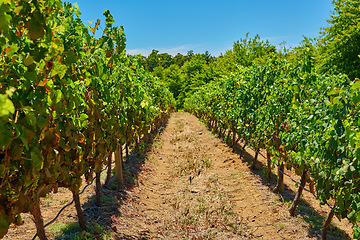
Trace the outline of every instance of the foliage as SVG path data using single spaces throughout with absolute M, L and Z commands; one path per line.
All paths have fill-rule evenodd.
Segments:
M 152 124 L 162 118 L 174 106 L 174 100 L 168 89 L 150 74 L 146 72 L 137 64 L 137 60 L 126 55 L 125 48 L 126 40 L 123 27 L 113 27 L 114 21 L 108 9 L 103 13 L 106 18 L 104 31 L 101 38 L 95 39 L 90 33 L 94 34 L 100 23 L 99 19 L 94 27 L 86 26 L 81 22 L 77 5 L 64 4 L 59 0 L 43 1 L 1 1 L 0 48 L 0 189 L 0 237 L 4 236 L 11 222 L 21 223 L 20 213 L 30 211 L 34 216 L 37 225 L 42 224 L 41 216 L 37 209 L 41 197 L 57 185 L 64 186 L 77 193 L 81 184 L 81 176 L 85 174 L 88 180 L 93 172 L 101 171 L 106 154 L 115 150 L 118 143 L 129 143 L 149 130 Z
M 207 50 L 204 54 L 196 54 L 192 51 L 189 51 L 186 56 L 179 53 L 174 57 L 166 53 L 159 53 L 159 51 L 154 49 L 148 57 L 140 57 L 140 61 L 146 70 L 152 72 L 154 76 L 156 76 L 170 89 L 177 101 L 177 107 L 182 108 L 185 97 L 193 91 L 196 87 L 213 80 L 213 73 L 211 64 L 214 59 Z
M 338 219 L 347 218 L 353 223 L 354 237 L 359 239 L 359 227 L 356 223 L 360 220 L 359 197 L 360 185 L 359 176 L 360 168 L 358 151 L 360 143 L 358 136 L 359 128 L 360 81 L 350 82 L 346 76 L 342 75 L 328 77 L 316 73 L 310 56 L 304 57 L 302 61 L 292 63 L 277 55 L 272 55 L 265 64 L 242 68 L 229 76 L 225 76 L 221 80 L 204 85 L 194 94 L 186 100 L 185 105 L 186 109 L 205 119 L 209 124 L 214 122 L 222 128 L 231 131 L 255 149 L 264 148 L 274 156 L 273 161 L 281 160 L 289 168 L 293 168 L 297 174 L 301 175 L 304 170 L 308 170 L 315 183 L 317 195 L 322 204 L 328 203 L 330 199 L 335 200 L 334 210 Z
M 331 17 L 327 22 L 330 23 L 328 27 L 322 29 L 321 36 L 319 40 L 319 53 L 317 61 L 319 65 L 319 70 L 323 73 L 337 74 L 342 73 L 348 75 L 350 79 L 360 78 L 360 60 L 359 56 L 360 50 L 360 34 L 359 32 L 360 28 L 359 24 L 360 18 L 360 3 L 356 0 L 333 0 L 334 8 Z

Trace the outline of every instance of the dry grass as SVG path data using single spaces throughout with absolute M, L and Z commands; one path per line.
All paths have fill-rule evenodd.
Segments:
M 242 218 L 233 212 L 233 206 L 229 199 L 229 197 L 221 188 L 221 186 L 216 176 L 205 176 L 192 186 L 189 185 L 185 187 L 175 196 L 171 200 L 175 213 L 174 220 L 165 225 L 163 230 L 170 236 L 173 234 L 178 235 L 180 231 L 187 239 L 227 239 L 231 238 L 236 239 L 241 239 L 245 236 L 246 226 Z
M 241 239 L 245 238 L 246 232 L 246 226 L 242 218 L 233 211 L 233 206 L 228 195 L 222 188 L 217 176 L 211 171 L 212 167 L 212 160 L 204 150 L 199 141 L 199 136 L 196 132 L 188 131 L 190 126 L 182 121 L 175 121 L 176 127 L 171 137 L 170 142 L 172 145 L 181 147 L 181 151 L 174 154 L 174 168 L 177 169 L 176 173 L 173 177 L 178 189 L 176 194 L 169 197 L 168 202 L 172 202 L 173 213 L 171 219 L 162 228 L 163 235 L 172 238 L 178 238 L 175 236 L 183 236 L 184 239 Z

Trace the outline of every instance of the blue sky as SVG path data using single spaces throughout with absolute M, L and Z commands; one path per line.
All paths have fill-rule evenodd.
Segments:
M 184 0 L 180 1 L 162 0 L 133 0 L 129 1 L 119 0 L 70 0 L 71 3 L 78 3 L 83 21 L 89 21 L 99 19 L 104 24 L 103 11 L 109 9 L 115 20 L 115 24 L 124 26 L 127 39 L 127 52 L 131 54 L 139 54 L 147 55 L 154 49 L 174 55 L 179 52 L 185 54 L 190 50 L 202 53 L 208 51 L 215 57 L 231 48 L 234 42 L 244 37 L 249 32 L 251 37 L 259 34 L 261 38 L 276 46 L 285 41 L 287 46 L 297 46 L 304 36 L 312 38 L 319 35 L 320 28 L 327 26 L 326 19 L 328 19 L 333 7 L 330 0 L 219 0 Z

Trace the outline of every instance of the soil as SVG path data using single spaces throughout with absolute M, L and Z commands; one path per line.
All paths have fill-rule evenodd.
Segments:
M 77 219 L 74 203 L 67 207 L 53 224 L 46 228 L 48 239 L 74 239 L 74 236 L 83 237 L 78 239 L 321 239 L 321 231 L 323 222 L 330 210 L 327 206 L 320 206 L 319 202 L 308 192 L 304 192 L 298 206 L 295 217 L 291 217 L 288 211 L 297 189 L 294 182 L 285 176 L 285 190 L 283 194 L 276 194 L 271 191 L 276 186 L 276 178 L 273 174 L 272 180 L 268 181 L 265 175 L 266 160 L 261 156 L 255 170 L 249 169 L 255 153 L 248 147 L 240 160 L 239 149 L 233 153 L 231 148 L 225 144 L 223 140 L 212 133 L 194 116 L 187 113 L 179 112 L 172 114 L 165 127 L 148 146 L 140 145 L 139 151 L 134 151 L 124 165 L 125 186 L 119 186 L 112 177 L 109 185 L 103 187 L 102 207 L 97 207 L 94 203 L 94 185 L 89 186 L 80 197 L 86 220 L 89 226 L 89 233 L 82 231 L 75 223 Z M 42 200 L 41 209 L 45 224 L 54 218 L 61 208 L 72 200 L 71 191 L 60 188 L 58 194 L 50 194 Z M 20 226 L 12 226 L 4 239 L 32 239 L 36 231 L 30 215 L 23 214 L 24 224 Z M 351 226 L 347 221 L 334 218 L 327 239 L 351 239 L 352 233 Z M 291 172 L 287 172 L 296 180 L 300 182 L 300 177 Z M 104 170 L 102 177 L 103 182 L 106 175 Z M 265 157 L 266 152 L 262 151 Z

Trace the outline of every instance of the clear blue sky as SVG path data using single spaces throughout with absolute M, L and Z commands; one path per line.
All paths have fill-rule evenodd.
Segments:
M 248 31 L 253 38 L 257 33 L 263 39 L 278 47 L 281 42 L 285 41 L 288 46 L 297 46 L 304 36 L 312 38 L 319 35 L 320 28 L 327 26 L 326 19 L 328 19 L 333 7 L 330 0 L 205 0 L 184 0 L 180 1 L 162 0 L 100 0 L 73 0 L 69 2 L 78 4 L 82 14 L 81 19 L 85 21 L 100 19 L 103 26 L 104 22 L 103 11 L 109 9 L 115 20 L 115 24 L 124 26 L 127 39 L 127 52 L 131 54 L 139 54 L 148 55 L 154 49 L 174 55 L 179 52 L 185 54 L 190 50 L 203 53 L 207 50 L 215 57 L 231 48 L 234 42 L 244 37 Z

